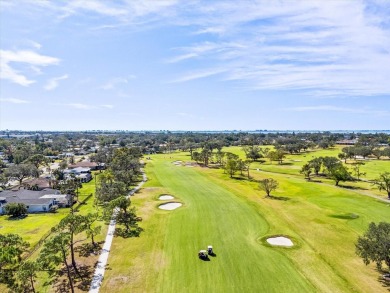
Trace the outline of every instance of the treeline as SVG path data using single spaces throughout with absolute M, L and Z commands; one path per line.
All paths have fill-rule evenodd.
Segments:
M 339 154 L 339 158 L 344 160 L 349 159 L 355 159 L 358 157 L 366 158 L 370 156 L 373 156 L 379 159 L 382 157 L 386 157 L 390 158 L 390 147 L 385 147 L 369 146 L 358 145 L 354 146 L 344 147 L 341 154 Z

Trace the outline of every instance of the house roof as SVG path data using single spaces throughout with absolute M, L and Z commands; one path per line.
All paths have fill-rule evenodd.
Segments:
M 73 169 L 68 169 L 64 170 L 64 173 L 66 174 L 75 173 L 73 174 L 83 173 L 87 173 L 91 171 L 91 169 L 89 168 L 78 167 Z
M 50 194 L 55 195 L 61 193 L 57 190 L 47 188 L 40 191 L 35 191 L 23 189 L 18 190 L 14 191 L 12 190 L 8 190 L 0 192 L 0 197 L 2 197 L 6 203 L 23 203 L 26 205 L 43 205 L 52 203 L 53 198 L 41 198 L 45 195 Z
M 85 161 L 81 161 L 83 162 L 78 162 L 69 166 L 69 168 L 75 168 L 79 167 L 88 168 L 94 168 L 98 166 L 99 165 L 95 162 Z
M 39 198 L 44 199 L 58 199 L 62 198 L 65 199 L 67 198 L 67 194 L 47 194 L 42 196 Z
M 59 191 L 54 189 L 47 188 L 40 191 L 36 191 L 24 189 L 15 190 L 7 190 L 0 192 L 0 196 L 3 197 L 9 198 L 13 197 L 17 197 L 21 199 L 31 199 L 33 198 L 38 199 L 44 195 L 49 194 L 60 194 L 60 192 Z
M 27 185 L 33 186 L 36 185 L 41 188 L 49 188 L 50 186 L 50 181 L 49 179 L 40 177 L 41 178 L 36 178 L 24 181 L 23 183 Z

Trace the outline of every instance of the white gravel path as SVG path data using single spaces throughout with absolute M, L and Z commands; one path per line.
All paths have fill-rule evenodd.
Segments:
M 104 275 L 109 255 L 112 242 L 114 237 L 116 225 L 116 220 L 115 220 L 117 212 L 118 211 L 114 210 L 108 229 L 105 241 L 93 276 L 89 293 L 98 293 L 100 289 Z M 128 198 L 141 188 L 144 183 L 146 182 L 147 178 L 145 174 L 143 174 L 143 180 L 129 193 Z

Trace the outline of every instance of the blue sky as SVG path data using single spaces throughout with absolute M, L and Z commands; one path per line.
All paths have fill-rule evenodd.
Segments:
M 333 130 L 338 129 L 390 129 L 390 4 L 387 0 L 365 1 L 313 1 L 218 1 L 132 0 L 112 1 L 82 0 L 57 1 L 35 0 L 2 0 L 0 6 L 0 87 L 0 129 L 45 130 L 238 130 L 269 129 Z

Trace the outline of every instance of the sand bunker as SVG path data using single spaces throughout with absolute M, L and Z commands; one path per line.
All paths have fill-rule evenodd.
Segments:
M 290 247 L 294 245 L 292 241 L 289 239 L 285 237 L 271 237 L 273 238 L 268 238 L 266 241 L 270 244 L 276 246 L 283 246 Z
M 159 208 L 165 210 L 173 210 L 180 207 L 181 205 L 182 207 L 182 204 L 177 202 L 170 202 L 172 203 L 168 203 L 160 205 Z
M 160 197 L 159 195 L 159 200 L 169 200 L 174 199 L 174 197 L 170 195 L 161 195 Z

